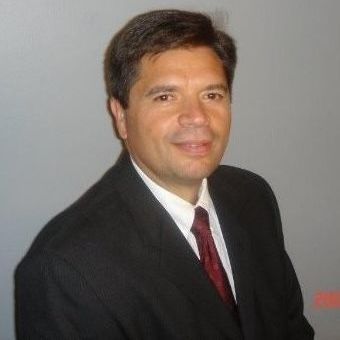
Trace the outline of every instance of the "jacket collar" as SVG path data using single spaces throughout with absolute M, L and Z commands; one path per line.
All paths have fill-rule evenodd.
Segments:
M 209 180 L 211 194 L 221 227 L 231 261 L 237 299 L 238 309 L 241 323 L 245 339 L 253 339 L 255 334 L 255 314 L 254 291 L 254 278 L 253 267 L 251 264 L 253 256 L 251 250 L 250 240 L 247 233 L 242 227 L 239 218 L 245 203 L 244 201 L 238 201 L 237 197 L 239 196 L 234 187 L 224 179 L 223 186 L 219 181 L 218 176 L 215 172 Z
M 116 165 L 113 179 L 116 187 L 132 215 L 136 226 L 144 242 L 145 246 L 153 250 L 155 264 L 166 278 L 179 288 L 206 317 L 211 320 L 212 324 L 228 337 L 235 339 L 242 339 L 241 332 L 230 311 L 223 303 L 215 290 L 211 285 L 199 261 L 183 236 L 167 212 L 156 199 L 133 168 L 128 154 L 124 151 Z M 252 281 L 251 269 L 249 264 L 250 258 L 247 236 L 239 227 L 235 212 L 230 210 L 231 197 L 232 193 L 218 183 L 218 176 L 213 176 L 212 180 L 208 179 L 209 190 L 217 213 L 230 255 L 232 265 L 241 322 L 244 326 L 246 339 L 251 339 L 254 332 L 253 308 Z

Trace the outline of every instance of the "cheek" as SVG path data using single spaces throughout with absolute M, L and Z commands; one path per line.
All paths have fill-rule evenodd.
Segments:
M 229 114 L 225 112 L 222 112 L 218 113 L 218 112 L 213 115 L 210 121 L 210 125 L 213 131 L 215 131 L 221 136 L 229 133 L 230 125 L 230 116 Z
M 177 126 L 176 121 L 177 120 L 170 116 L 161 113 L 159 114 L 148 117 L 148 119 L 143 122 L 144 132 L 147 138 L 152 138 L 155 142 L 159 141 L 161 143 L 166 140 L 176 131 Z
M 162 134 L 163 132 L 160 127 L 157 121 L 154 121 L 148 117 L 144 117 L 146 118 L 141 120 L 139 116 L 138 119 L 134 119 L 129 122 L 128 127 L 128 138 L 130 145 L 134 144 L 134 148 L 141 150 L 143 152 L 151 152 L 157 148 L 161 145 L 161 141 L 163 137 Z

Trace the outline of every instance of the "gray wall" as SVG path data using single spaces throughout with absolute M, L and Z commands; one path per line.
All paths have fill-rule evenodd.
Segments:
M 223 162 L 241 166 L 262 174 L 272 185 L 280 204 L 287 246 L 302 284 L 307 315 L 317 330 L 317 340 L 340 339 L 340 309 L 324 310 L 313 307 L 313 296 L 319 291 L 340 290 L 340 259 L 339 242 L 340 198 L 339 163 L 340 121 L 338 112 L 340 93 L 340 1 L 294 0 L 279 1 L 267 0 L 223 0 L 162 1 L 163 6 L 209 11 L 228 10 L 230 30 L 238 41 L 239 59 L 234 92 L 232 140 Z M 141 11 L 159 7 L 159 1 L 67 0 L 0 0 L 0 153 L 1 202 L 0 207 L 1 228 L 0 247 L 1 274 L 0 299 L 0 339 L 14 339 L 13 308 L 13 270 L 42 226 L 55 214 L 72 202 L 112 164 L 118 155 L 120 145 L 114 137 L 105 107 L 105 96 L 102 75 L 103 52 L 110 37 L 129 17 Z

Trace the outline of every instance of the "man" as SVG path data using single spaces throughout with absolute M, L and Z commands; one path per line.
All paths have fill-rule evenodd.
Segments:
M 106 84 L 115 125 L 125 149 L 117 163 L 80 199 L 50 222 L 39 235 L 16 271 L 16 314 L 18 339 L 258 339 L 313 339 L 313 331 L 304 317 L 300 288 L 284 246 L 279 212 L 273 193 L 265 181 L 253 173 L 228 166 L 218 166 L 224 152 L 229 136 L 231 91 L 236 58 L 236 48 L 231 37 L 215 28 L 208 17 L 201 14 L 175 10 L 162 10 L 145 13 L 134 18 L 111 40 L 105 59 Z

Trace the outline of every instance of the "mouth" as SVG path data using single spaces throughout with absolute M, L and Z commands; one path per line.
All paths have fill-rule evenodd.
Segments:
M 211 151 L 212 143 L 209 141 L 186 141 L 182 142 L 173 144 L 181 151 L 188 155 L 193 156 L 206 156 Z

